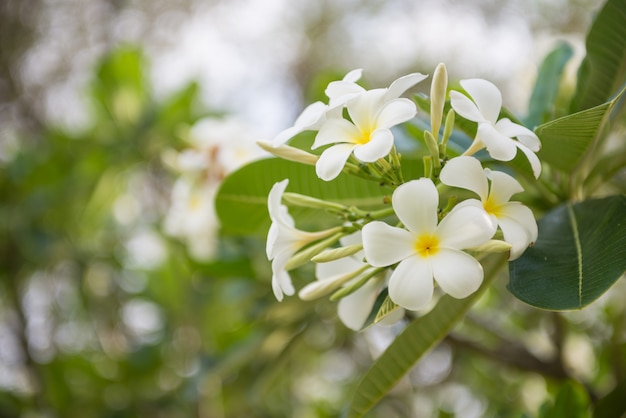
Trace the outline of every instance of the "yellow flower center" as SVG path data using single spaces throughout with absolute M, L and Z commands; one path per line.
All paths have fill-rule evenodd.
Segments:
M 498 219 L 501 215 L 501 213 L 502 205 L 497 202 L 496 203 L 490 194 L 489 196 L 485 202 L 483 202 L 483 206 L 485 210 L 488 214 L 496 216 Z
M 369 143 L 371 138 L 372 129 L 367 128 L 369 129 L 365 129 L 359 130 L 360 135 L 355 138 L 357 144 L 361 144 L 361 145 Z
M 201 200 L 200 196 L 196 195 L 192 195 L 189 201 L 189 206 L 191 210 L 197 210 L 200 208 L 201 204 Z
M 436 235 L 423 234 L 418 237 L 415 243 L 415 249 L 418 254 L 423 257 L 428 257 L 434 255 L 438 252 L 439 248 L 439 240 Z

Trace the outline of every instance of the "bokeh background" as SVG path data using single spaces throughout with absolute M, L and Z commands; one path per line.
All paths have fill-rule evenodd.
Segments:
M 408 72 L 431 73 L 439 62 L 446 63 L 451 80 L 475 77 L 488 78 L 502 89 L 506 107 L 523 115 L 541 59 L 561 41 L 569 42 L 576 52 L 563 85 L 566 90 L 584 53 L 584 37 L 601 0 L 475 0 L 462 2 L 433 0 L 357 0 L 294 2 L 283 0 L 183 0 L 5 0 L 0 3 L 0 417 L 339 417 L 359 377 L 402 327 L 375 327 L 359 334 L 347 329 L 336 319 L 336 308 L 331 302 L 274 301 L 269 284 L 271 275 L 262 237 L 221 237 L 211 202 L 221 179 L 242 164 L 263 155 L 254 142 L 268 139 L 290 124 L 306 104 L 323 96 L 325 84 L 356 68 L 364 68 L 364 84 L 379 87 Z M 618 297 L 622 282 L 587 310 L 559 315 L 534 310 L 517 302 L 505 291 L 503 278 L 459 329 L 429 354 L 372 413 L 376 417 L 530 417 L 553 398 L 564 378 L 573 375 L 600 391 L 610 389 L 624 372 L 624 308 Z M 463 334 L 480 335 L 485 347 L 470 343 Z

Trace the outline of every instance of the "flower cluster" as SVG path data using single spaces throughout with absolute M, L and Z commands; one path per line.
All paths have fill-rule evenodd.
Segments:
M 523 187 L 513 176 L 496 168 L 513 159 L 518 149 L 525 155 L 535 178 L 540 175 L 541 165 L 535 153 L 541 146 L 534 132 L 509 118 L 501 118 L 502 98 L 499 89 L 488 81 L 480 79 L 461 80 L 462 91 L 449 90 L 445 66 L 441 63 L 434 71 L 429 100 L 430 125 L 417 136 L 425 145 L 422 177 L 405 180 L 394 134 L 405 125 L 412 124 L 417 114 L 417 102 L 400 96 L 428 76 L 416 73 L 399 78 L 386 88 L 367 90 L 355 83 L 361 78 L 361 70 L 350 71 L 341 81 L 330 82 L 326 90 L 328 103 L 316 102 L 305 109 L 295 123 L 262 147 L 277 156 L 315 166 L 320 181 L 334 181 L 342 173 L 376 181 L 381 191 L 381 209 L 367 211 L 286 191 L 289 181 L 285 179 L 275 184 L 269 193 L 268 208 L 272 222 L 267 239 L 267 256 L 272 261 L 274 294 L 278 300 L 296 293 L 288 271 L 310 261 L 316 262 L 316 280 L 303 287 L 297 295 L 308 300 L 331 294 L 331 300 L 339 300 L 339 317 L 348 327 L 357 330 L 363 327 L 375 306 L 379 309 L 377 319 L 387 315 L 386 321 L 401 317 L 405 309 L 415 311 L 430 307 L 436 290 L 463 299 L 475 292 L 483 282 L 483 269 L 477 258 L 481 253 L 509 251 L 509 260 L 517 259 L 537 238 L 537 226 L 532 210 L 517 201 L 510 201 L 513 195 L 523 192 Z M 297 229 L 287 205 L 306 206 L 325 210 L 337 216 L 338 226 L 322 231 L 308 232 Z M 462 154 L 451 152 L 446 145 L 462 132 L 454 123 L 457 115 L 466 120 L 463 126 L 474 126 L 475 138 Z M 290 138 L 306 130 L 318 131 L 309 152 L 286 145 Z M 486 153 L 479 160 L 474 154 L 484 149 Z M 492 165 L 484 168 L 481 160 Z
M 228 174 L 243 165 L 262 155 L 256 146 L 252 132 L 239 120 L 232 118 L 205 118 L 196 122 L 189 130 L 187 137 L 188 147 L 180 152 L 169 150 L 164 153 L 163 158 L 166 164 L 179 174 L 172 188 L 170 206 L 164 222 L 164 230 L 169 235 L 186 242 L 190 256 L 198 260 L 208 260 L 214 257 L 216 250 L 219 225 L 214 206 L 214 199 L 222 179 Z M 239 138 L 238 141 L 231 141 L 232 138 Z

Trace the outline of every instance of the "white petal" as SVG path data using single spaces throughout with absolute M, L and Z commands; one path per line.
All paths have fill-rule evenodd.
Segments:
M 481 123 L 478 125 L 477 136 L 485 146 L 491 157 L 500 161 L 509 161 L 513 159 L 517 152 L 516 145 L 516 141 L 502 134 L 494 128 L 494 126 L 488 123 Z
M 457 206 L 446 216 L 442 220 L 437 228 L 436 233 L 442 247 L 460 249 L 470 248 L 478 246 L 488 241 L 495 234 L 495 227 L 485 210 L 474 206 L 465 205 L 463 206 Z
M 282 131 L 278 134 L 272 139 L 271 143 L 273 147 L 278 147 L 284 144 L 303 130 L 297 127 L 293 126 Z
M 362 232 L 364 251 L 366 260 L 371 265 L 377 267 L 385 267 L 396 263 L 410 256 L 415 253 L 414 244 L 414 238 L 411 233 L 403 229 L 390 226 L 384 222 L 374 221 L 364 226 Z
M 497 220 L 503 233 L 505 241 L 512 245 L 512 247 L 509 260 L 513 260 L 519 257 L 530 244 L 536 241 L 538 233 L 537 225 L 532 211 L 527 207 L 518 202 L 510 202 L 502 208 L 502 216 Z
M 366 162 L 374 162 L 381 158 L 383 158 L 388 155 L 392 148 L 394 143 L 393 135 L 389 129 L 378 129 L 372 133 L 369 142 L 361 145 L 356 145 L 354 152 L 355 157 L 361 161 Z
M 275 255 L 275 243 L 278 236 L 278 226 L 276 223 L 272 223 L 269 228 L 266 243 L 266 253 L 268 260 L 272 260 Z
M 345 81 L 349 82 L 353 82 L 353 83 L 359 80 L 362 76 L 363 69 L 354 69 L 349 72 L 344 76 L 342 80 Z
M 482 282 L 484 274 L 481 264 L 475 259 L 466 253 L 459 251 L 447 249 L 442 249 L 435 255 L 430 257 L 434 278 L 444 292 L 455 298 L 464 298 L 475 292 L 480 286 Z
M 484 122 L 485 119 L 474 102 L 473 102 L 465 95 L 459 92 L 455 91 L 450 91 L 451 105 L 455 112 L 461 116 L 471 121 L 478 122 Z
M 507 118 L 503 118 L 496 123 L 495 126 L 498 131 L 509 138 L 513 138 L 517 137 L 524 138 L 523 143 L 535 151 L 539 150 L 541 145 L 538 138 L 534 133 L 534 132 L 527 128 L 522 125 L 514 123 Z
M 307 106 L 296 120 L 293 126 L 303 130 L 312 129 L 316 128 L 318 124 L 323 118 L 324 114 L 327 109 L 326 105 L 320 101 L 311 104 Z
M 416 114 L 416 105 L 410 100 L 402 98 L 401 99 L 397 99 L 387 102 L 380 110 L 377 117 L 377 128 L 388 128 L 407 121 L 413 118 Z
M 432 298 L 434 286 L 433 281 L 433 274 L 429 259 L 416 256 L 412 256 L 404 260 L 396 267 L 389 280 L 389 296 L 393 302 L 409 310 L 418 310 L 426 307 Z
M 344 119 L 328 119 L 323 125 L 318 132 L 311 149 L 315 149 L 327 145 L 340 142 L 347 143 L 355 143 L 361 134 L 357 128 L 350 122 Z
M 288 178 L 281 181 L 274 184 L 271 189 L 268 196 L 268 208 L 270 217 L 273 221 L 284 217 L 284 213 L 281 209 L 282 203 L 282 196 L 289 182 Z
M 430 179 L 422 178 L 423 179 L 413 180 L 403 184 L 396 189 L 392 196 L 392 205 L 396 214 L 405 227 L 414 234 L 433 233 L 437 225 L 437 212 L 439 196 L 436 188 Z
M 335 81 L 330 83 L 326 89 L 325 92 L 329 100 L 329 107 L 334 108 L 343 106 L 347 101 L 357 96 L 365 91 L 364 88 L 353 82 L 341 80 L 343 81 Z
M 332 180 L 340 174 L 346 162 L 355 146 L 354 144 L 338 144 L 326 149 L 320 156 L 316 164 L 316 172 L 318 177 L 323 180 L 328 181 Z
M 516 143 L 517 147 L 524 153 L 528 160 L 532 168 L 535 178 L 538 178 L 541 172 L 541 162 L 533 151 L 529 149 L 521 143 Z
M 533 134 L 531 135 L 518 135 L 517 137 L 520 143 L 527 147 L 534 152 L 538 152 L 541 148 L 541 143 L 539 139 L 535 134 L 531 132 Z
M 520 183 L 513 177 L 503 172 L 487 170 L 488 175 L 491 180 L 490 196 L 493 202 L 497 204 L 503 204 L 509 201 L 512 196 L 517 193 L 523 192 L 524 190 Z
M 407 90 L 423 80 L 429 76 L 419 73 L 413 73 L 401 77 L 395 80 L 389 87 L 384 100 L 392 100 L 399 97 L 407 91 Z
M 481 113 L 486 120 L 494 123 L 497 121 L 502 105 L 502 97 L 498 88 L 492 83 L 483 79 L 469 79 L 460 81 L 461 85 L 472 98 Z
M 381 108 L 384 104 L 383 100 L 385 91 L 384 89 L 375 89 L 373 90 L 369 90 L 350 100 L 346 106 L 351 119 L 358 129 L 365 132 L 371 132 L 377 128 L 376 124 L 377 122 L 376 118 Z
M 487 179 L 481 164 L 476 158 L 468 156 L 461 156 L 452 159 L 447 162 L 440 173 L 440 179 L 444 184 L 455 187 L 466 189 L 474 192 L 480 196 L 481 200 L 485 200 L 488 195 L 488 184 Z
M 284 267 L 291 255 L 289 254 L 278 254 L 272 262 L 272 269 L 273 273 L 272 280 L 272 289 L 277 300 L 282 301 L 283 297 L 283 294 L 292 295 L 296 292 L 295 291 L 289 275 L 284 269 Z
M 368 317 L 372 309 L 378 295 L 379 287 L 375 281 L 370 281 L 353 293 L 341 299 L 338 304 L 338 315 L 341 321 L 349 328 L 355 331 L 361 329 Z

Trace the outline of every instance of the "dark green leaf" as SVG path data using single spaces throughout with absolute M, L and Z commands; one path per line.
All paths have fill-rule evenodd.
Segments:
M 573 55 L 573 49 L 569 44 L 562 42 L 549 54 L 545 58 L 539 69 L 536 82 L 529 103 L 528 115 L 524 121 L 525 125 L 532 128 L 548 120 L 554 109 L 554 103 L 558 93 L 562 74 L 566 64 Z
M 566 116 L 541 125 L 534 130 L 542 142 L 542 148 L 537 154 L 540 160 L 557 168 L 568 172 L 574 169 L 591 144 L 601 131 L 605 121 L 616 103 L 624 93 L 623 89 L 618 96 L 612 100 L 599 106 Z
M 577 89 L 571 104 L 571 111 L 575 112 L 597 106 L 609 100 L 624 84 L 626 80 L 626 23 L 626 0 L 608 0 L 598 14 L 588 34 L 586 42 L 587 54 L 579 69 Z
M 558 310 L 579 309 L 591 303 L 612 286 L 626 270 L 626 196 L 615 196 L 607 198 L 586 201 L 573 205 L 569 203 L 559 207 L 549 213 L 538 222 L 539 234 L 537 242 L 518 259 L 510 263 L 510 281 L 508 288 L 515 297 L 529 304 L 543 309 Z
M 504 258 L 501 254 L 487 258 L 484 263 L 485 278 L 481 288 L 472 295 L 465 299 L 455 299 L 447 295 L 443 296 L 432 311 L 422 317 L 415 320 L 402 332 L 379 358 L 366 374 L 358 386 L 349 408 L 347 418 L 354 418 L 361 417 L 379 401 L 410 369 L 418 360 L 446 335 L 471 307 L 488 287 L 504 262 Z

